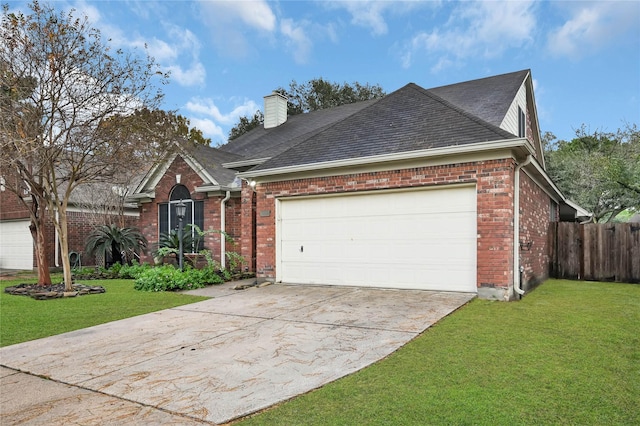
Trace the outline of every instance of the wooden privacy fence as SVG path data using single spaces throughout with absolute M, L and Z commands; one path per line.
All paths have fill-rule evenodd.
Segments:
M 580 224 L 568 222 L 551 223 L 550 235 L 554 242 L 552 251 L 553 269 L 551 275 L 558 278 L 576 279 L 601 281 L 632 282 L 636 283 L 640 282 L 640 223 L 590 224 Z

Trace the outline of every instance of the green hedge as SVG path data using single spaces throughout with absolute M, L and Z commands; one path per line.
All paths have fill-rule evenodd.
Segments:
M 166 291 L 185 290 L 201 288 L 211 284 L 219 284 L 224 282 L 223 278 L 215 272 L 214 268 L 208 268 L 198 269 L 186 268 L 183 272 L 170 265 L 165 265 L 153 268 L 144 271 L 136 277 L 134 287 L 136 290 L 149 291 Z

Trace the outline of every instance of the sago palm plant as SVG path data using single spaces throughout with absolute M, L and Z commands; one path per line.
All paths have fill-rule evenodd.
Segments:
M 141 252 L 146 252 L 147 245 L 147 241 L 140 231 L 134 228 L 127 227 L 121 228 L 115 225 L 103 225 L 96 228 L 88 237 L 85 242 L 85 251 L 88 256 L 100 255 L 104 256 L 105 261 L 109 256 L 113 263 L 123 263 L 122 253 L 131 252 L 138 254 Z

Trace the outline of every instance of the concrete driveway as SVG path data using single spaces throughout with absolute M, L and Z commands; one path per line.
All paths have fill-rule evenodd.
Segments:
M 1 424 L 176 424 L 225 423 L 301 394 L 361 369 L 389 355 L 437 321 L 473 298 L 474 294 L 441 292 L 275 284 L 236 292 L 227 285 L 192 292 L 215 297 L 209 300 L 6 347 L 0 349 Z

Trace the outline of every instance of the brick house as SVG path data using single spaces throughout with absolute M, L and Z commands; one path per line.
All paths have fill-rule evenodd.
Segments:
M 29 208 L 31 201 L 28 191 L 24 190 L 22 194 L 27 205 L 20 201 L 19 197 L 7 188 L 7 183 L 16 176 L 3 171 L 0 181 L 0 269 L 30 270 L 36 267 L 33 240 L 29 229 L 30 221 Z M 121 213 L 108 213 L 109 217 L 105 217 L 106 210 L 91 207 L 90 202 L 83 195 L 83 189 L 95 199 L 100 198 L 101 191 L 112 192 L 111 185 L 102 185 L 98 187 L 94 185 L 90 188 L 79 187 L 71 199 L 67 211 L 69 247 L 69 251 L 80 254 L 80 262 L 84 265 L 95 265 L 95 259 L 84 256 L 85 240 L 96 226 L 115 220 L 115 215 L 122 214 L 125 226 L 137 227 L 139 214 L 137 210 L 127 206 Z M 51 268 L 62 268 L 62 263 L 57 232 L 49 216 L 45 224 L 45 232 L 49 256 L 48 261 Z
M 151 241 L 160 231 L 172 228 L 175 218 L 174 204 L 187 198 L 192 206 L 187 219 L 206 228 L 222 229 L 234 236 L 236 248 L 260 278 L 288 283 L 386 287 L 474 292 L 484 299 L 512 300 L 549 276 L 552 245 L 547 232 L 550 221 L 575 220 L 587 213 L 566 199 L 546 174 L 530 70 L 526 70 L 426 90 L 412 82 L 381 99 L 368 101 L 287 117 L 287 99 L 276 93 L 265 97 L 264 125 L 216 149 L 204 147 L 195 153 L 176 155 L 161 167 L 154 169 L 133 196 L 139 202 L 142 226 Z M 226 248 L 214 233 L 207 242 L 219 259 Z
M 211 250 L 214 258 L 225 264 L 225 257 L 220 254 L 229 251 L 237 251 L 233 245 L 227 248 L 227 242 L 218 231 L 223 230 L 236 242 L 241 237 L 240 228 L 240 181 L 236 176 L 236 172 L 222 166 L 223 162 L 240 160 L 240 156 L 213 148 L 202 146 L 195 146 L 174 153 L 164 162 L 153 167 L 133 192 L 129 199 L 138 204 L 140 219 L 139 228 L 151 244 L 158 242 L 161 235 L 177 228 L 176 205 L 181 202 L 187 205 L 187 210 L 183 225 L 195 224 L 201 230 L 206 232 L 199 247 L 187 247 L 186 252 L 196 253 L 203 249 Z M 149 253 L 143 260 L 151 262 L 153 253 Z M 196 237 L 196 230 L 192 227 L 190 231 Z

